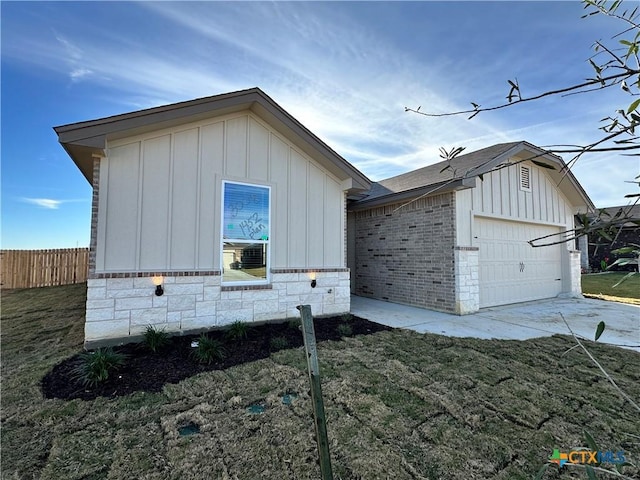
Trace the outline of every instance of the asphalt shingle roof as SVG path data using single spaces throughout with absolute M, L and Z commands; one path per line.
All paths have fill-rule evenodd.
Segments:
M 618 212 L 622 209 L 624 217 L 627 218 L 636 219 L 634 220 L 640 219 L 640 204 L 631 206 L 627 205 L 628 206 L 605 207 L 605 208 L 596 209 L 596 212 L 591 216 L 596 217 L 599 215 L 599 211 L 603 209 L 603 214 L 599 216 L 605 222 L 613 219 Z M 627 227 L 638 228 L 638 225 L 634 223 L 629 222 L 622 226 Z
M 474 176 L 473 171 L 477 170 L 481 173 L 480 167 L 496 158 L 516 146 L 523 143 L 519 141 L 494 145 L 480 150 L 456 157 L 451 162 L 452 169 L 441 170 L 447 165 L 447 161 L 440 162 L 406 173 L 373 183 L 371 189 L 363 200 L 367 201 L 390 194 L 403 192 L 421 187 L 439 184 L 453 179 Z

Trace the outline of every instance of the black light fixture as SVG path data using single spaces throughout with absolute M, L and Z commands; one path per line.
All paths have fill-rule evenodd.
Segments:
M 164 292 L 162 285 L 163 280 L 163 276 L 154 276 L 152 279 L 153 284 L 156 286 L 155 291 L 155 295 L 158 296 L 162 296 Z
M 311 288 L 315 288 L 317 284 L 316 281 L 316 274 L 317 273 L 313 272 L 311 274 Z

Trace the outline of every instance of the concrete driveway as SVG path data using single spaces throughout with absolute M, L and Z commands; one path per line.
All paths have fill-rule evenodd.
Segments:
M 592 299 L 580 299 L 558 298 L 483 309 L 475 314 L 460 316 L 355 296 L 351 296 L 351 314 L 393 327 L 457 337 L 471 337 L 485 339 L 508 339 L 521 340 L 558 334 L 570 334 L 560 315 L 561 312 L 575 334 L 586 339 L 593 340 L 597 324 L 601 321 L 605 321 L 607 327 L 598 342 L 612 344 L 640 352 L 640 306 L 631 305 Z

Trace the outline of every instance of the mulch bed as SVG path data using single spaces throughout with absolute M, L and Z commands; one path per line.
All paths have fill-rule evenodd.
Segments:
M 226 354 L 223 360 L 209 364 L 200 363 L 192 357 L 191 341 L 197 340 L 199 335 L 172 336 L 169 344 L 160 352 L 154 353 L 145 348 L 143 344 L 129 344 L 113 349 L 128 356 L 125 365 L 112 374 L 106 381 L 93 388 L 86 387 L 78 380 L 74 378 L 73 371 L 80 363 L 80 353 L 56 365 L 42 380 L 42 392 L 46 398 L 75 399 L 91 400 L 100 396 L 107 397 L 116 397 L 140 391 L 151 392 L 160 392 L 166 383 L 177 383 L 184 379 L 205 371 L 220 370 L 244 363 L 266 358 L 275 351 L 270 340 L 274 338 L 284 338 L 288 349 L 303 346 L 303 339 L 300 329 L 287 323 L 269 323 L 250 327 L 247 338 L 241 341 L 233 341 L 226 339 L 224 330 L 217 330 L 207 333 L 210 338 L 219 340 L 223 345 Z M 351 328 L 351 336 L 381 332 L 392 328 L 354 316 L 347 322 L 340 316 L 314 319 L 316 341 L 339 340 L 344 336 L 339 333 L 338 326 L 347 323 Z

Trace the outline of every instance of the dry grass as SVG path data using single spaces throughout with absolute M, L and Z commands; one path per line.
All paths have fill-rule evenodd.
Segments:
M 599 300 L 623 303 L 634 305 L 640 305 L 640 299 L 621 297 L 609 295 L 599 294 L 589 294 L 585 293 L 584 296 L 587 298 L 599 299 Z
M 525 341 L 484 341 L 395 331 L 319 344 L 319 353 L 334 475 L 341 479 L 531 479 L 555 448 L 566 449 L 584 445 L 583 429 L 588 429 L 604 450 L 624 450 L 631 461 L 638 463 L 640 421 L 578 349 L 565 353 L 573 344 L 567 336 Z M 198 375 L 155 394 L 140 393 L 119 398 L 88 401 L 43 400 L 37 382 L 53 364 L 77 351 L 81 344 L 84 291 L 83 285 L 16 291 L 3 296 L 2 328 L 2 478 L 83 479 L 319 479 L 304 356 L 302 350 L 283 350 L 264 360 L 220 371 Z M 640 398 L 640 353 L 590 343 L 592 351 L 631 397 Z M 200 434 L 181 438 L 176 429 L 192 421 L 200 426 Z M 578 473 L 558 475 L 551 467 L 544 478 L 586 478 Z M 257 401 L 267 406 L 263 414 L 250 414 L 246 408 Z M 281 398 L 286 391 L 299 393 L 291 406 L 283 405 Z M 628 476 L 640 475 L 638 468 L 626 468 Z
M 581 281 L 583 294 L 588 297 L 611 301 L 640 305 L 640 274 L 637 274 L 627 279 L 619 285 L 614 287 L 628 272 L 607 272 L 602 273 L 582 275 Z

